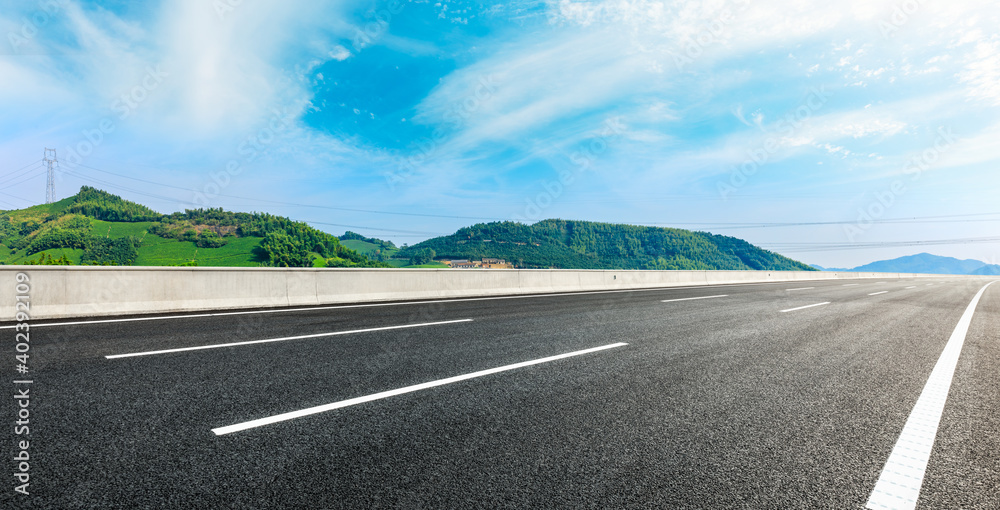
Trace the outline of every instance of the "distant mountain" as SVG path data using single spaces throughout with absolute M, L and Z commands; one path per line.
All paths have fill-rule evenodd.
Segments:
M 915 255 L 906 256 L 890 260 L 879 261 L 850 269 L 822 269 L 826 271 L 871 272 L 893 272 L 927 274 L 967 275 L 974 274 L 1000 274 L 1000 265 L 990 265 L 978 260 L 961 260 L 956 258 L 939 256 L 925 253 Z
M 993 264 L 984 266 L 971 273 L 975 275 L 1000 275 L 1000 265 Z
M 519 267 L 533 268 L 598 269 L 753 270 L 816 270 L 807 265 L 755 246 L 738 238 L 667 228 L 549 219 L 530 225 L 512 222 L 498 222 L 475 225 L 458 230 L 455 234 L 431 239 L 402 249 L 397 257 L 428 257 L 459 259 L 503 258 Z
M 829 268 L 814 264 L 810 264 L 810 266 L 820 271 L 833 272 L 848 272 L 852 270 L 841 268 Z

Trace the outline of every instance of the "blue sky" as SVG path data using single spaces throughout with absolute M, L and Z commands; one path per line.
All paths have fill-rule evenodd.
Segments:
M 430 2 L 171 0 L 156 2 L 0 1 L 0 208 L 13 209 L 43 202 L 45 179 L 38 163 L 46 146 L 59 150 L 58 197 L 69 196 L 86 183 L 168 212 L 199 206 L 266 211 L 299 219 L 338 235 L 347 229 L 408 244 L 479 221 L 560 218 L 683 227 L 733 235 L 810 263 L 842 267 L 924 251 L 1000 264 L 1000 242 L 980 242 L 914 246 L 906 242 L 986 238 L 999 236 L 1000 88 L 1000 19 L 991 1 L 801 2 L 749 1 L 660 2 L 635 0 L 598 1 Z

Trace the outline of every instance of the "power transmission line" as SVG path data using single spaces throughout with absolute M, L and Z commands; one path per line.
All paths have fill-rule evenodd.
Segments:
M 44 167 L 42 160 L 39 160 L 13 171 L 0 180 L 0 184 L 13 180 Z
M 32 201 L 19 196 L 10 194 L 5 192 L 0 192 L 0 194 L 16 199 L 26 202 L 32 205 L 37 205 L 36 203 Z M 10 202 L 6 202 L 4 203 L 8 203 Z
M 348 228 L 396 233 L 407 234 L 411 234 L 411 236 L 435 236 L 444 235 L 439 233 L 380 228 L 374 227 L 350 225 L 346 225 L 308 220 L 289 218 L 293 221 L 315 224 Z M 133 193 L 161 200 L 174 202 L 178 200 L 173 198 L 144 192 L 121 186 L 116 184 L 91 177 L 88 177 L 88 180 L 107 186 L 111 188 L 124 190 Z M 408 236 L 399 236 L 403 238 Z
M 999 238 L 977 238 L 973 239 L 938 240 L 932 241 L 911 241 L 903 243 L 829 244 L 822 243 L 786 245 L 770 245 L 777 249 L 792 252 L 858 249 L 865 249 L 895 246 L 912 246 L 942 244 L 966 244 L 976 242 L 999 242 Z M 268 203 L 289 206 L 314 208 L 363 213 L 436 218 L 496 221 L 504 220 L 499 218 L 425 214 L 346 208 L 287 202 L 222 194 L 216 196 L 246 200 L 252 203 Z M 856 224 L 857 220 L 848 221 L 763 223 L 740 222 L 736 223 L 631 223 L 637 225 L 648 225 L 652 226 L 675 225 L 698 226 L 703 228 L 740 229 Z M 969 214 L 899 218 L 871 219 L 870 224 L 978 222 L 1000 222 L 1000 218 L 981 218 L 985 216 L 1000 216 L 1000 212 Z M 83 164 L 76 164 L 76 166 L 115 176 L 161 187 L 169 188 L 197 194 L 196 190 L 124 175 Z M 296 220 L 314 224 L 376 231 L 425 235 L 442 235 L 437 233 L 412 231 L 340 224 L 306 220 Z M 93 181 L 141 195 L 168 201 L 176 201 L 176 199 L 139 191 L 95 178 L 89 177 Z
M 937 240 L 917 241 L 876 242 L 862 243 L 778 243 L 768 244 L 762 242 L 761 246 L 773 251 L 780 251 L 784 253 L 799 253 L 833 251 L 868 249 L 900 247 L 952 245 L 1000 243 L 1000 237 L 981 237 L 976 238 L 942 239 Z
M 339 224 L 307 220 L 295 220 L 298 221 L 303 221 L 303 222 L 329 226 L 335 226 L 345 228 L 351 228 L 378 231 L 400 233 L 406 233 L 418 235 L 441 236 L 449 234 L 430 232 L 415 231 L 401 230 L 385 229 L 369 227 Z
M 417 217 L 427 217 L 484 221 L 504 221 L 505 218 L 444 215 L 383 211 L 336 207 L 297 203 L 239 196 L 218 193 L 214 196 L 229 198 L 234 198 L 253 202 L 274 204 L 290 206 L 325 209 L 349 212 Z M 164 187 L 176 189 L 193 193 L 201 193 L 196 190 L 147 180 L 120 174 L 77 163 L 74 165 L 115 176 Z
M 459 216 L 385 211 L 304 204 L 222 194 L 216 194 L 216 196 L 245 200 L 258 203 L 262 202 L 290 206 L 316 208 L 350 212 L 418 217 L 430 217 L 448 219 L 457 219 L 481 221 L 504 221 L 510 218 Z M 722 222 L 710 223 L 682 222 L 664 223 L 624 222 L 636 225 L 661 226 L 671 226 L 682 225 L 705 228 L 734 229 L 745 229 L 854 224 L 857 220 L 847 221 L 815 222 L 763 222 L 757 223 L 749 222 L 727 223 Z M 960 222 L 955 220 L 945 221 L 929 221 L 947 218 L 954 218 L 980 216 L 1000 216 L 1000 212 L 978 214 L 898 218 L 872 219 L 870 223 L 943 223 Z M 197 190 L 165 184 L 120 174 L 81 164 L 76 164 L 81 167 L 115 176 L 164 187 L 176 189 L 198 194 Z M 960 221 L 1000 221 L 1000 217 L 996 219 L 966 220 Z
M 4 183 L 5 186 L 9 188 L 29 181 L 46 174 L 45 167 L 40 165 L 40 166 L 32 170 L 36 171 L 40 170 L 42 171 L 34 174 L 35 175 L 30 175 L 21 179 L 16 182 L 8 183 Z
M 859 224 L 858 219 L 848 221 L 801 222 L 741 223 L 692 223 L 686 222 L 664 223 L 641 223 L 641 225 L 664 226 L 684 225 L 693 227 L 708 228 L 716 228 L 728 230 L 764 228 L 771 228 L 805 226 L 822 226 Z M 927 223 L 955 223 L 978 222 L 993 222 L 1000 221 L 1000 212 L 995 213 L 986 213 L 898 218 L 885 218 L 877 219 L 873 218 L 865 221 L 865 224 L 896 224 Z M 967 219 L 954 219 L 958 218 L 970 218 L 984 216 L 999 216 L 995 218 Z
M 12 171 L 12 173 L 31 167 L 32 167 L 40 163 L 42 163 L 42 160 L 36 160 L 16 170 Z

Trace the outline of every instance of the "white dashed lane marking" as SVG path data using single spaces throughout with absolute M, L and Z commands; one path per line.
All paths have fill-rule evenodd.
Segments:
M 268 417 L 228 426 L 211 429 L 217 435 L 223 435 L 258 427 L 364 403 L 431 388 L 516 369 L 596 352 L 628 345 L 626 342 L 607 345 L 519 363 L 499 367 L 443 379 L 360 397 Z
M 105 356 L 108 359 L 113 359 L 154 355 L 211 349 L 269 343 L 345 335 L 423 327 L 470 322 L 474 319 L 455 320 L 405 325 L 372 328 L 344 331 L 285 337 L 257 340 L 207 345 L 151 351 Z
M 684 298 L 665 300 L 660 301 L 665 303 L 696 300 L 712 299 L 728 297 L 728 295 L 717 295 L 715 296 L 708 296 L 698 297 Z
M 781 310 L 781 313 L 785 313 L 802 310 L 810 308 L 817 307 L 830 304 L 830 302 L 825 302 L 799 307 L 785 310 Z

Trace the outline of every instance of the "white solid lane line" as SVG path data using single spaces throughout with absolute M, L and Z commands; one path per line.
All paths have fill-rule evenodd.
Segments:
M 785 313 L 802 310 L 815 307 L 826 305 L 830 304 L 830 302 L 822 302 L 824 303 L 820 303 L 794 308 L 785 310 L 781 310 L 781 313 Z
M 728 297 L 728 295 L 718 295 L 714 296 L 705 296 L 701 297 L 683 298 L 678 299 L 662 300 L 661 302 L 665 303 L 694 300 L 711 299 Z
M 904 288 L 906 289 L 913 289 L 918 287 L 915 286 L 910 286 L 908 287 Z
M 113 359 L 144 356 L 173 353 L 200 350 L 258 344 L 295 340 L 316 338 L 373 332 L 442 325 L 470 322 L 474 319 L 455 320 L 405 325 L 381 327 L 335 332 L 295 336 L 268 339 L 198 346 L 133 353 L 104 356 L 108 359 Z
M 877 292 L 868 294 L 869 296 L 873 296 L 887 293 L 890 291 L 880 291 L 882 292 Z
M 857 286 L 861 284 L 854 283 L 852 284 L 846 284 L 842 286 Z
M 628 343 L 616 343 L 608 345 L 553 356 L 504 366 L 452 377 L 355 398 L 278 415 L 213 429 L 212 432 L 219 436 L 271 424 L 329 411 L 399 395 L 445 385 L 498 373 L 572 357 L 624 346 Z
M 931 373 L 915 405 L 910 414 L 873 490 L 867 503 L 868 509 L 914 509 L 916 505 L 957 363 L 977 306 L 986 289 L 995 282 L 990 282 L 979 291 L 966 309 Z
M 792 291 L 807 290 L 811 290 L 815 288 L 816 287 L 807 287 L 805 288 L 800 288 L 786 289 L 786 291 Z

